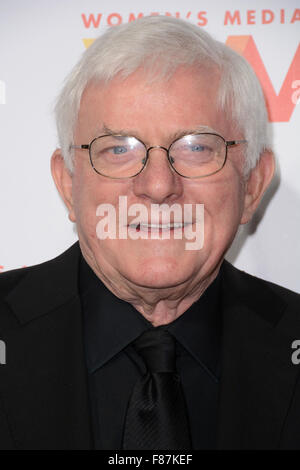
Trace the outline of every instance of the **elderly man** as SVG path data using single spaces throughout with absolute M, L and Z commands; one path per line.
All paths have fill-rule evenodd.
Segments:
M 164 17 L 147 17 L 127 25 L 111 28 L 87 50 L 68 78 L 57 102 L 56 113 L 61 148 L 55 150 L 51 162 L 54 181 L 67 207 L 70 220 L 76 224 L 79 241 L 56 259 L 39 265 L 2 274 L 0 279 L 1 297 L 0 335 L 6 346 L 7 361 L 0 369 L 0 447 L 4 449 L 247 449 L 300 448 L 300 401 L 299 368 L 293 357 L 295 340 L 300 339 L 299 295 L 281 287 L 238 270 L 223 259 L 239 227 L 250 220 L 273 176 L 274 162 L 267 130 L 267 116 L 262 92 L 253 71 L 244 59 L 197 27 L 180 20 Z

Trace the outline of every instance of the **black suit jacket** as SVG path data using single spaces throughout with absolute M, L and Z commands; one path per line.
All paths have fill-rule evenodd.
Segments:
M 87 387 L 87 376 L 83 346 L 81 306 L 78 289 L 78 265 L 80 257 L 78 241 L 64 253 L 53 260 L 31 267 L 7 272 L 0 275 L 0 339 L 6 343 L 6 364 L 0 364 L 0 449 L 92 449 L 91 422 Z M 293 340 L 300 339 L 300 295 L 241 271 L 225 261 L 222 288 L 223 335 L 222 354 L 222 375 L 220 385 L 218 440 L 218 449 L 300 449 L 300 366 L 294 365 L 291 360 Z

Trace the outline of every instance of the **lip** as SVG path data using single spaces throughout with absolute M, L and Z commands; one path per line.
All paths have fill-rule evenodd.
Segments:
M 195 222 L 188 222 L 184 223 L 180 222 L 176 223 L 176 222 L 168 224 L 150 224 L 141 222 L 137 224 L 128 224 L 127 227 L 132 230 L 139 232 L 141 231 L 146 232 L 165 232 L 178 230 L 182 230 L 186 227 L 191 225 Z

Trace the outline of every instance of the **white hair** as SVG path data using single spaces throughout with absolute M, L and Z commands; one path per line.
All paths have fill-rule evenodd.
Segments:
M 74 131 L 77 120 L 82 94 L 91 81 L 108 83 L 118 74 L 126 78 L 142 66 L 148 73 L 148 77 L 152 80 L 170 77 L 179 66 L 211 66 L 218 69 L 221 77 L 218 92 L 218 105 L 220 110 L 229 116 L 234 129 L 239 130 L 248 142 L 245 151 L 244 174 L 248 175 L 250 170 L 255 167 L 261 153 L 271 147 L 268 129 L 268 118 L 262 89 L 252 68 L 244 58 L 224 44 L 214 39 L 202 29 L 186 21 L 165 16 L 148 16 L 126 24 L 112 27 L 94 41 L 92 45 L 86 50 L 67 78 L 57 101 L 55 109 L 59 141 L 67 168 L 72 172 L 74 155 L 70 147 L 74 142 Z

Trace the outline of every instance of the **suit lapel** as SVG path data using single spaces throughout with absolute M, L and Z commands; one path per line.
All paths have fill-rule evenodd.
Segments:
M 289 311 L 284 301 L 267 285 L 262 285 L 261 281 L 237 270 L 225 261 L 223 283 L 223 334 L 222 357 L 222 373 L 220 389 L 218 449 L 279 449 L 281 436 L 296 382 L 298 369 L 292 364 L 291 357 L 292 352 L 291 347 L 292 342 L 300 333 L 300 328 L 295 332 L 295 325 L 299 324 L 294 316 L 295 312 Z
M 2 390 L 5 407 L 8 412 L 8 419 L 15 446 L 20 449 L 87 449 L 91 447 L 90 415 L 87 388 L 87 381 L 83 341 L 81 307 L 77 287 L 79 248 L 77 243 L 61 256 L 36 268 L 30 268 L 16 288 L 7 297 L 7 301 L 19 321 L 19 326 L 9 331 L 4 337 L 7 353 L 7 365 L 1 369 L 5 377 Z M 33 292 L 32 296 L 28 296 L 28 292 Z

